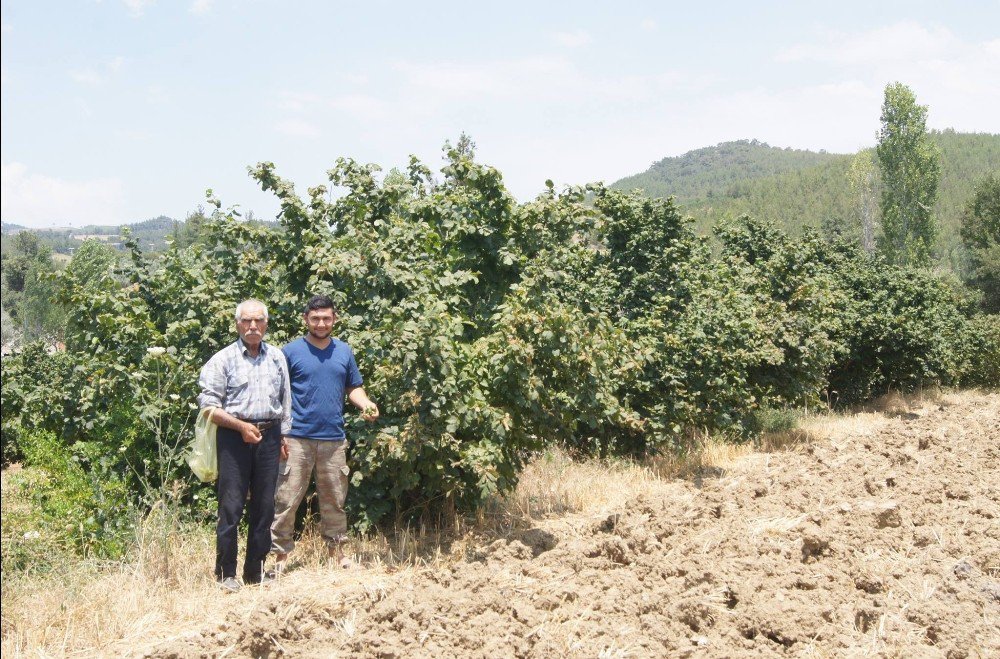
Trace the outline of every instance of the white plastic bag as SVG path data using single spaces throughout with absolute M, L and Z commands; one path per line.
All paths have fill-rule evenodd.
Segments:
M 218 473 L 216 437 L 217 433 L 217 425 L 211 420 L 214 408 L 207 408 L 200 411 L 195 427 L 195 435 L 187 461 L 195 475 L 203 482 L 211 482 L 217 479 Z

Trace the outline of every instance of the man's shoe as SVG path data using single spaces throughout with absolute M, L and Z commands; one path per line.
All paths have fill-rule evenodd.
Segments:
M 245 577 L 243 582 L 247 585 L 260 586 L 266 586 L 271 584 L 276 581 L 276 575 L 274 571 L 269 571 L 257 577 Z
M 231 593 L 236 593 L 240 591 L 242 586 L 241 586 L 240 582 L 233 577 L 228 577 L 219 582 L 220 587 L 225 591 Z
M 328 549 L 328 557 L 335 560 L 339 567 L 343 569 L 350 569 L 353 565 L 352 560 L 345 555 L 341 546 L 337 545 Z

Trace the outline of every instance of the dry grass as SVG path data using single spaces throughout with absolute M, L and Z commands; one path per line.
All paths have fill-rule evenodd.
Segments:
M 528 520 L 535 520 L 553 515 L 598 510 L 619 505 L 643 491 L 662 477 L 655 465 L 625 460 L 599 460 L 575 461 L 566 452 L 559 449 L 550 449 L 528 465 L 522 474 L 516 491 L 500 503 L 501 507 L 510 517 Z
M 768 460 L 767 451 L 794 450 L 819 437 L 835 442 L 871 433 L 887 423 L 887 415 L 918 414 L 932 405 L 950 405 L 964 394 L 935 394 L 889 400 L 881 411 L 871 408 L 844 415 L 821 413 L 802 418 L 796 429 L 764 437 L 755 445 L 733 445 L 702 436 L 685 457 L 662 457 L 644 462 L 625 460 L 576 460 L 556 448 L 537 457 L 523 472 L 518 489 L 472 519 L 463 519 L 448 533 L 418 527 L 352 540 L 347 553 L 364 566 L 363 576 L 351 580 L 362 588 L 352 596 L 378 600 L 385 596 L 390 578 L 395 588 L 409 580 L 416 567 L 456 561 L 484 539 L 503 537 L 545 518 L 576 514 L 595 514 L 615 508 L 676 478 L 697 478 L 730 472 L 751 473 Z M 220 594 L 211 577 L 215 537 L 210 527 L 183 527 L 164 510 L 155 510 L 137 534 L 135 550 L 127 560 L 108 566 L 85 560 L 69 560 L 47 575 L 18 573 L 2 575 L 2 656 L 113 656 L 132 653 L 169 629 L 196 629 L 205 624 L 206 611 L 218 611 Z M 297 606 L 310 606 L 309 601 L 348 636 L 355 623 L 348 608 L 333 610 L 317 589 L 328 590 L 330 569 L 324 546 L 315 529 L 307 528 L 285 577 L 302 595 Z M 781 536 L 801 521 L 798 517 L 748 520 L 752 536 Z M 267 590 L 249 588 L 227 599 L 227 609 L 249 611 L 267 596 Z M 627 656 L 629 648 L 607 647 L 605 656 Z

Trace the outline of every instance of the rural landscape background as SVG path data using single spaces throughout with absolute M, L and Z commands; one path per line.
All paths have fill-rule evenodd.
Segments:
M 3 652 L 12 656 L 672 656 L 992 656 L 1000 651 L 1000 471 L 1000 134 L 988 119 L 977 130 L 950 100 L 944 104 L 965 127 L 931 126 L 935 108 L 897 70 L 927 81 L 944 62 L 974 70 L 1000 57 L 995 38 L 958 49 L 976 27 L 932 28 L 906 20 L 850 41 L 856 55 L 878 59 L 868 44 L 938 44 L 939 63 L 907 68 L 917 49 L 880 71 L 872 138 L 841 152 L 767 143 L 783 133 L 759 115 L 761 129 L 640 160 L 607 182 L 544 179 L 524 195 L 524 170 L 508 174 L 486 155 L 496 151 L 495 128 L 447 133 L 440 155 L 371 163 L 346 151 L 328 153 L 322 183 L 304 186 L 275 161 L 241 162 L 264 201 L 244 207 L 209 190 L 179 214 L 119 219 L 126 204 L 106 197 L 109 222 L 92 222 L 86 186 L 32 175 L 10 152 L 48 154 L 47 136 L 31 143 L 8 122 L 27 107 L 26 46 L 11 47 L 6 33 L 33 21 L 31 9 L 5 7 L 2 269 Z M 197 374 L 209 356 L 234 339 L 233 308 L 242 298 L 262 298 L 271 312 L 268 340 L 279 346 L 301 334 L 301 304 L 313 291 L 332 294 L 341 312 L 336 333 L 352 345 L 381 418 L 373 425 L 351 417 L 350 571 L 326 563 L 311 503 L 300 511 L 301 544 L 276 584 L 225 596 L 211 579 L 215 489 L 194 479 L 185 461 L 196 412 Z M 643 71 L 598 92 L 593 117 L 620 110 L 622 118 L 660 96 L 695 94 L 684 74 Z M 830 57 L 818 41 L 785 45 L 770 63 L 791 81 L 788 65 Z M 122 62 L 71 80 L 113 95 Z M 601 40 L 583 29 L 553 36 L 557 47 L 579 51 Z M 544 111 L 576 116 L 528 76 L 523 80 Z M 209 22 L 233 9 L 197 1 L 183 20 Z M 465 68 L 443 68 L 486 97 L 499 92 Z M 128 2 L 129 24 L 146 31 L 155 4 Z M 666 20 L 624 17 L 633 35 L 661 33 Z M 298 96 L 294 112 L 345 105 Z M 114 7 L 100 6 L 92 29 L 111 29 Z M 94 167 L 121 166 L 129 157 L 94 153 Z M 573 99 L 564 68 L 556 67 L 554 90 Z M 80 200 L 80 216 L 67 218 L 55 198 Z M 527 69 L 494 68 L 501 81 L 525 76 Z M 565 174 L 566 155 L 537 156 Z M 970 81 L 968 99 L 992 98 Z M 373 90 L 365 114 L 380 117 Z M 417 78 L 440 85 L 440 69 Z M 119 184 L 141 186 L 123 169 Z

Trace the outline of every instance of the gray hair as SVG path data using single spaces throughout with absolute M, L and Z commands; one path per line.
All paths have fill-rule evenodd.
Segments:
M 237 322 L 242 320 L 242 316 L 247 307 L 260 307 L 263 311 L 265 322 L 269 317 L 267 307 L 262 301 L 252 298 L 243 301 L 237 305 L 235 312 L 235 319 Z

